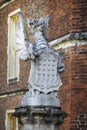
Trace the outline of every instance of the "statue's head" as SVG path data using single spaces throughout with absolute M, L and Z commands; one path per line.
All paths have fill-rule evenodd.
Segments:
M 36 32 L 41 32 L 47 40 L 48 36 L 48 31 L 47 33 L 48 29 L 48 24 L 50 15 L 48 15 L 44 18 L 42 17 L 39 19 L 34 19 L 30 20 L 32 19 L 27 19 L 27 22 L 28 26 L 31 30 L 33 34 L 38 33 Z

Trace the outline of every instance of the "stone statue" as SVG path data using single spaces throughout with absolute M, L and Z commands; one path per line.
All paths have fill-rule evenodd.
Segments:
M 48 106 L 60 106 L 60 102 L 57 96 L 57 93 L 58 89 L 62 84 L 59 74 L 61 72 L 64 70 L 64 64 L 61 62 L 62 58 L 58 52 L 49 46 L 48 41 L 47 43 L 48 35 L 48 31 L 47 33 L 48 28 L 48 24 L 50 15 L 49 15 L 44 18 L 43 17 L 39 19 L 32 19 L 34 20 L 27 19 L 27 23 L 33 35 L 34 39 L 34 43 L 30 43 L 23 21 L 23 17 L 22 17 L 21 13 L 19 13 L 20 19 L 20 24 L 16 34 L 17 38 L 17 42 L 19 54 L 20 59 L 25 60 L 29 59 L 31 62 L 31 66 L 30 75 L 28 81 L 30 88 L 29 86 L 29 90 L 23 98 L 22 103 L 22 105 L 27 106 L 25 105 L 32 106 L 38 105 L 43 106 L 43 105 Z M 22 35 L 23 33 L 22 38 L 23 40 L 20 41 L 19 39 L 20 31 Z M 24 44 L 21 43 L 21 41 L 24 41 Z

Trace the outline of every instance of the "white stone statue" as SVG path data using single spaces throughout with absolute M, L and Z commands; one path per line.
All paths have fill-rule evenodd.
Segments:
M 30 43 L 25 27 L 23 23 L 23 18 L 21 14 L 19 14 L 20 18 L 20 23 L 18 31 L 16 32 L 18 49 L 19 49 L 19 55 L 20 59 L 25 60 L 29 59 L 31 62 L 30 76 L 29 77 L 28 82 L 31 87 L 24 97 L 22 101 L 22 105 L 37 106 L 37 105 L 60 106 L 60 103 L 58 98 L 57 97 L 57 92 L 59 88 L 62 84 L 59 74 L 61 72 L 64 70 L 64 64 L 61 62 L 62 58 L 58 52 L 50 47 L 47 42 L 48 36 L 47 30 L 48 28 L 48 23 L 50 15 L 44 18 L 36 19 L 33 20 L 27 19 L 27 22 L 28 26 L 32 32 L 34 39 L 34 43 Z M 20 39 L 20 35 L 22 34 L 22 36 Z M 22 42 L 23 41 L 25 42 Z

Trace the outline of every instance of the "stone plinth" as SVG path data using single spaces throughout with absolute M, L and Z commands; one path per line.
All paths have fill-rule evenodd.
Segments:
M 68 117 L 67 116 L 67 115 L 62 109 L 58 107 L 38 106 L 31 107 L 29 106 L 23 106 L 25 107 L 20 107 L 16 108 L 14 113 L 13 115 L 18 117 L 19 121 L 19 122 L 21 125 L 21 130 L 59 130 L 59 126 L 64 122 L 64 118 Z

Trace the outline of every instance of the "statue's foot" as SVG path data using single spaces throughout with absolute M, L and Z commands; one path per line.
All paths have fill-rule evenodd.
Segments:
M 60 101 L 58 97 L 56 96 L 58 95 L 54 96 L 56 95 L 54 94 L 58 94 L 54 92 L 53 94 L 53 92 L 48 94 L 42 93 L 41 93 L 37 90 L 33 91 L 32 89 L 30 90 L 29 90 L 23 98 L 22 103 L 23 106 L 27 106 L 25 105 L 32 106 L 53 106 L 60 107 Z

